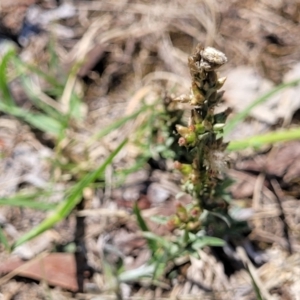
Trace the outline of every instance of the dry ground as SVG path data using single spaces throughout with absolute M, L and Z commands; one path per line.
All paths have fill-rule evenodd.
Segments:
M 37 239 L 19 247 L 11 255 L 0 245 L 0 272 L 4 275 L 0 279 L 0 299 L 118 299 L 160 299 L 256 299 L 250 276 L 243 266 L 247 266 L 265 299 L 300 299 L 299 208 L 300 143 L 296 141 L 265 149 L 259 153 L 247 152 L 232 154 L 232 170 L 227 172 L 238 182 L 230 189 L 236 204 L 243 208 L 236 212 L 238 218 L 246 218 L 251 228 L 250 235 L 235 249 L 228 249 L 227 259 L 207 249 L 200 252 L 201 261 L 194 259 L 179 269 L 177 278 L 152 285 L 148 282 L 114 285 L 104 276 L 103 256 L 113 267 L 119 254 L 123 258 L 127 270 L 138 268 L 149 259 L 149 251 L 139 233 L 132 214 L 133 203 L 137 200 L 145 216 L 173 214 L 176 194 L 180 191 L 180 178 L 170 170 L 168 162 L 163 166 L 157 161 L 127 177 L 123 187 L 115 188 L 114 170 L 120 170 L 132 166 L 140 153 L 133 137 L 148 116 L 143 114 L 100 140 L 89 140 L 91 136 L 117 119 L 131 114 L 140 108 L 142 100 L 151 105 L 167 91 L 186 92 L 189 86 L 188 56 L 198 43 L 213 46 L 227 54 L 229 63 L 220 71 L 228 76 L 226 100 L 224 106 L 231 106 L 236 113 L 263 92 L 280 83 L 300 77 L 299 59 L 300 2 L 296 0 L 278 1 L 265 0 L 229 1 L 214 0 L 126 1 L 52 1 L 22 0 L 14 1 L 0 0 L 0 48 L 6 43 L 2 38 L 9 38 L 23 60 L 37 65 L 44 70 L 49 70 L 49 43 L 59 59 L 51 73 L 59 78 L 78 62 L 82 63 L 76 77 L 69 77 L 61 98 L 53 104 L 46 93 L 48 86 L 42 81 L 32 79 L 44 100 L 64 112 L 68 106 L 68 94 L 74 88 L 84 101 L 80 108 L 84 117 L 71 128 L 61 146 L 62 164 L 68 162 L 78 164 L 78 170 L 91 170 L 108 156 L 127 135 L 131 140 L 116 158 L 112 167 L 107 168 L 105 176 L 105 188 L 85 189 L 83 200 L 74 213 Z M 22 121 L 2 114 L 0 118 L 0 148 L 1 152 L 0 195 L 9 196 L 22 189 L 43 188 L 51 181 L 55 192 L 49 201 L 56 203 L 60 201 L 64 191 L 77 176 L 51 164 L 56 154 L 52 137 L 34 130 Z M 272 130 L 281 126 L 297 126 L 299 122 L 300 94 L 295 88 L 286 91 L 252 113 L 246 123 L 237 127 L 230 138 L 238 138 Z M 0 206 L 0 222 L 11 242 L 41 222 L 47 213 L 7 206 Z M 28 110 L 32 105 L 17 79 L 9 86 L 17 104 Z M 30 24 L 34 24 L 41 30 L 30 36 L 22 31 L 25 16 Z M 43 280 L 36 258 L 43 258 L 51 289 Z M 166 228 L 150 223 L 154 231 L 162 235 L 168 234 Z M 20 258 L 32 264 L 24 271 Z M 120 252 L 117 256 L 108 250 L 110 246 Z M 47 255 L 54 249 L 63 255 Z M 66 247 L 77 248 L 76 256 L 72 251 Z

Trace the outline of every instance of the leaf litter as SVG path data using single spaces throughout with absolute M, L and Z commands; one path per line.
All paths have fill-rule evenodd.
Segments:
M 297 34 L 299 29 L 299 3 L 292 1 L 284 3 L 262 0 L 258 2 L 248 0 L 238 3 L 234 1 L 191 1 L 182 5 L 181 1 L 172 0 L 168 5 L 157 1 L 90 1 L 68 1 L 70 15 L 62 14 L 65 3 L 59 5 L 56 1 L 18 1 L 18 8 L 4 0 L 0 7 L 1 21 L 0 29 L 14 42 L 20 58 L 27 63 L 37 62 L 42 71 L 47 72 L 50 60 L 57 60 L 58 65 L 50 66 L 53 77 L 67 83 L 64 88 L 51 89 L 48 80 L 29 75 L 36 88 L 58 103 L 57 110 L 62 112 L 70 108 L 72 89 L 85 100 L 78 109 L 82 121 L 74 123 L 59 146 L 63 154 L 58 161 L 60 165 L 77 164 L 77 171 L 91 170 L 100 165 L 125 136 L 132 137 L 150 114 L 147 110 L 99 139 L 90 139 L 113 122 L 140 109 L 143 101 L 150 106 L 165 92 L 176 88 L 176 94 L 186 93 L 187 57 L 196 43 L 218 46 L 229 58 L 225 106 L 231 106 L 236 113 L 263 93 L 279 83 L 299 78 L 296 63 L 299 59 Z M 151 222 L 151 216 L 171 215 L 181 179 L 158 164 L 142 175 L 137 174 L 115 190 L 115 174 L 107 169 L 97 188 L 85 189 L 83 193 L 83 207 L 53 228 L 55 238 L 45 239 L 45 244 L 32 240 L 29 248 L 34 256 L 52 248 L 52 242 L 58 247 L 64 247 L 75 241 L 85 254 L 81 266 L 89 265 L 94 271 L 79 286 L 74 272 L 58 283 L 48 278 L 48 285 L 63 287 L 67 290 L 85 292 L 73 295 L 56 288 L 50 290 L 33 282 L 24 282 L 12 279 L 0 286 L 1 295 L 13 299 L 27 299 L 30 288 L 32 299 L 45 299 L 49 292 L 54 298 L 73 299 L 114 299 L 114 293 L 126 297 L 195 299 L 253 299 L 254 295 L 250 277 L 240 263 L 251 266 L 242 253 L 228 248 L 230 264 L 208 249 L 200 250 L 200 260 L 192 259 L 190 265 L 184 262 L 178 265 L 177 278 L 152 286 L 146 282 L 122 282 L 119 292 L 111 290 L 116 273 L 116 265 L 123 259 L 126 271 L 147 272 L 144 266 L 149 259 L 150 253 L 132 215 L 133 202 L 137 201 L 152 231 L 167 237 L 171 235 L 165 225 Z M 298 144 L 294 142 L 250 156 L 244 153 L 235 158 L 234 167 L 238 188 L 232 187 L 234 197 L 233 206 L 254 209 L 248 218 L 252 228 L 249 238 L 255 248 L 249 252 L 258 253 L 255 247 L 265 251 L 269 261 L 252 268 L 252 276 L 257 276 L 266 289 L 265 299 L 293 299 L 298 293 L 297 253 L 299 246 L 297 235 L 299 212 L 298 208 L 299 171 L 297 155 Z M 76 174 L 52 165 L 55 138 L 50 134 L 42 134 L 13 118 L 1 115 L 0 139 L 1 153 L 1 196 L 11 196 L 16 192 L 48 187 L 58 191 L 54 199 L 43 197 L 48 201 L 56 203 L 63 200 L 62 187 L 67 190 Z M 294 116 L 299 107 L 298 87 L 292 87 L 277 94 L 265 104 L 252 111 L 251 119 L 236 128 L 234 135 L 243 136 L 269 131 L 283 120 L 285 126 L 296 121 Z M 1 226 L 9 238 L 12 242 L 46 218 L 46 213 L 29 209 L 1 206 Z M 112 171 L 119 170 L 134 165 L 140 149 L 131 141 L 116 157 Z M 57 265 L 57 277 L 74 268 L 74 261 L 65 268 L 67 257 L 74 258 L 74 254 L 61 253 L 65 264 L 56 259 L 53 252 L 51 265 Z M 32 268 L 30 274 L 18 274 L 44 282 L 45 276 Z M 26 33 L 24 19 L 41 28 L 41 32 Z M 77 68 L 79 76 L 62 77 L 76 63 L 82 64 Z M 22 95 L 21 107 L 33 108 L 30 97 Z M 33 15 L 37 10 L 51 21 L 40 23 Z M 229 277 L 225 274 L 227 265 L 235 266 L 236 272 Z M 240 90 L 230 88 L 230 80 L 239 81 Z M 13 259 L 1 250 L 2 261 Z M 84 215 L 83 229 L 77 227 Z M 16 88 L 11 84 L 12 94 L 16 96 Z M 55 36 L 52 48 L 46 48 Z M 290 244 L 293 254 L 288 254 Z M 280 188 L 274 184 L 274 176 Z M 53 50 L 57 56 L 50 57 Z M 109 268 L 103 266 L 107 260 Z M 6 43 L 1 37 L 0 44 Z

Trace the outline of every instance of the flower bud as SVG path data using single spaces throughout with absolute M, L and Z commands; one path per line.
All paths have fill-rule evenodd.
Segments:
M 186 229 L 189 231 L 196 231 L 200 230 L 201 226 L 201 222 L 199 220 L 197 221 L 191 221 L 187 223 Z
M 227 78 L 228 77 L 223 77 L 218 79 L 216 84 L 215 87 L 217 90 L 223 87 L 224 84 Z
M 178 161 L 175 161 L 174 164 L 174 168 L 178 170 L 181 170 L 183 164 Z
M 227 62 L 227 58 L 224 53 L 212 47 L 207 47 L 201 51 L 200 52 L 201 55 L 203 59 L 211 63 L 222 65 Z
M 185 138 L 184 137 L 180 137 L 178 141 L 179 146 L 187 146 L 187 143 Z
M 174 164 L 174 168 L 180 171 L 185 175 L 189 175 L 192 171 L 192 166 L 189 164 L 184 164 L 177 161 L 175 161 Z
M 176 215 L 174 216 L 170 219 L 168 220 L 167 225 L 167 226 L 171 231 L 175 229 L 176 228 L 180 227 L 181 223 L 181 222 L 178 216 Z
M 203 93 L 198 87 L 195 82 L 192 83 L 191 94 L 191 99 L 190 104 L 193 105 L 203 105 L 204 101 L 205 101 L 205 97 Z
M 200 124 L 203 120 L 203 119 L 199 110 L 197 109 L 193 109 L 191 112 L 191 119 L 194 124 Z
M 223 130 L 225 126 L 225 123 L 216 123 L 218 124 L 214 124 L 213 127 L 213 131 L 215 131 L 215 132 Z
M 197 134 L 201 134 L 205 132 L 205 126 L 204 128 L 203 124 L 196 124 L 195 126 L 195 130 Z
M 200 177 L 198 172 L 195 170 L 193 170 L 189 177 L 190 181 L 194 184 L 197 184 L 199 180 Z
M 193 145 L 196 141 L 196 135 L 194 131 L 195 130 L 194 126 L 187 127 L 177 124 L 176 127 L 177 132 L 181 135 L 181 137 L 178 142 L 180 146 L 188 146 Z
M 188 134 L 190 133 L 190 129 L 187 127 L 177 124 L 176 126 L 175 126 L 178 133 L 183 137 L 184 137 Z
M 200 217 L 201 212 L 199 207 L 195 207 L 191 209 L 190 214 L 192 217 L 192 218 L 196 219 Z
M 196 134 L 195 132 L 191 132 L 185 136 L 186 141 L 188 145 L 192 145 L 191 146 L 195 144 L 196 140 Z
M 186 222 L 188 221 L 188 217 L 187 210 L 181 205 L 177 205 L 177 207 L 176 214 L 180 221 L 185 223 Z

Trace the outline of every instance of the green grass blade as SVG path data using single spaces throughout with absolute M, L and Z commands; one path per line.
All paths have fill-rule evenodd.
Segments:
M 2 99 L 1 99 L 6 105 L 10 105 L 9 106 L 14 104 L 14 101 L 11 95 L 8 84 L 7 77 L 7 66 L 9 61 L 15 54 L 15 52 L 13 51 L 8 51 L 2 58 L 0 65 L 0 91 L 2 94 Z
M 123 148 L 127 141 L 127 139 L 125 139 L 111 154 L 101 166 L 93 172 L 88 174 L 81 179 L 72 189 L 72 191 L 66 199 L 60 204 L 56 208 L 51 215 L 44 220 L 41 224 L 34 228 L 29 232 L 24 235 L 16 241 L 12 248 L 14 248 L 28 241 L 42 233 L 50 228 L 67 216 L 80 201 L 82 197 L 83 189 L 88 186 L 96 180 L 105 170 L 108 165 L 111 164 L 114 158 L 119 152 Z
M 11 249 L 7 239 L 4 233 L 2 228 L 1 227 L 0 225 L 0 244 L 1 242 L 4 246 L 6 250 L 10 252 Z
M 56 135 L 54 136 L 58 136 L 64 128 L 64 125 L 55 119 L 48 116 L 44 114 L 30 113 L 24 111 L 21 116 L 24 120 L 25 121 L 36 128 L 44 132 L 46 132 Z
M 144 277 L 149 277 L 153 275 L 155 269 L 155 265 L 154 264 L 152 265 L 144 265 L 136 269 L 125 271 L 118 276 L 119 281 L 122 282 L 128 282 L 137 280 Z
M 10 50 L 3 58 L 0 64 L 0 91 L 2 95 L 2 98 L 0 102 L 0 111 L 9 115 L 12 115 L 18 118 L 22 119 L 31 125 L 45 132 L 57 135 L 61 132 L 62 128 L 62 124 L 56 119 L 43 114 L 31 113 L 16 106 L 12 97 L 8 86 L 7 75 L 6 76 L 7 70 L 7 66 L 9 59 L 13 58 L 14 52 Z
M 258 148 L 264 145 L 273 144 L 279 142 L 285 142 L 300 139 L 300 129 L 298 128 L 296 129 L 282 130 L 265 134 L 256 136 L 250 137 L 246 139 L 235 141 L 230 142 L 230 143 L 227 148 L 228 151 L 235 151 L 242 150 L 246 148 L 251 147 Z
M 95 140 L 98 140 L 105 136 L 114 130 L 118 129 L 120 127 L 126 123 L 128 121 L 133 119 L 139 115 L 141 113 L 153 107 L 154 106 L 150 106 L 144 105 L 142 108 L 128 116 L 126 116 L 116 121 L 110 125 L 100 131 L 96 133 L 89 139 L 88 144 Z
M 38 108 L 42 110 L 46 113 L 46 115 L 53 118 L 57 120 L 63 120 L 65 116 L 61 113 L 52 107 L 40 100 L 39 94 L 39 91 L 35 90 L 39 87 L 34 86 L 34 85 L 30 76 L 28 76 L 28 70 L 24 64 L 18 59 L 14 59 L 14 64 L 18 73 L 19 78 L 26 93 L 29 97 L 30 101 Z
M 37 67 L 33 65 L 27 64 L 29 63 L 24 62 L 18 58 L 14 58 L 16 59 L 13 59 L 14 63 L 40 76 L 52 86 L 55 88 L 60 89 L 61 93 L 63 90 L 63 85 L 58 82 L 56 78 L 44 72 Z
M 58 136 L 63 129 L 63 125 L 55 119 L 48 116 L 44 114 L 38 113 L 31 113 L 16 106 L 14 104 L 10 106 L 0 102 L 0 111 L 1 111 L 9 115 L 22 119 L 34 127 L 44 132 L 46 132 Z
M 261 294 L 260 290 L 253 278 L 252 274 L 249 271 L 250 278 L 251 276 L 251 280 L 256 296 L 257 300 L 264 300 L 264 299 Z
M 54 209 L 57 205 L 57 204 L 43 202 L 39 201 L 35 201 L 36 197 L 40 196 L 42 194 L 36 195 L 38 194 L 33 194 L 31 195 L 16 195 L 12 197 L 6 198 L 0 198 L 0 205 L 5 205 L 21 207 L 25 207 L 40 210 L 45 210 L 45 211 Z
M 149 229 L 144 219 L 141 214 L 140 209 L 138 207 L 137 203 L 134 203 L 133 210 L 133 211 L 136 216 L 138 224 L 141 230 L 147 232 L 149 231 Z
M 140 210 L 137 205 L 137 203 L 135 203 L 133 209 L 133 211 L 136 216 L 138 224 L 141 230 L 145 232 L 150 232 L 150 231 L 144 219 L 141 214 Z M 153 253 L 154 253 L 158 250 L 158 246 L 155 240 L 146 237 L 147 241 L 149 247 L 152 252 Z
M 158 244 L 159 244 L 163 247 L 168 250 L 169 249 L 170 251 L 173 244 L 164 238 L 157 235 L 149 231 L 144 231 L 141 235 L 147 239 L 154 241 Z
M 74 92 L 72 92 L 70 100 L 70 106 L 69 115 L 76 120 L 79 121 L 83 119 L 82 112 L 82 101 L 80 97 Z
M 266 93 L 257 99 L 242 111 L 234 116 L 232 119 L 228 120 L 224 129 L 224 136 L 228 135 L 235 127 L 238 123 L 242 122 L 249 114 L 252 109 L 257 106 L 261 104 L 280 91 L 284 89 L 289 87 L 298 85 L 300 83 L 300 79 L 298 79 L 286 83 L 280 84 L 270 91 Z
M 225 245 L 225 241 L 219 238 L 215 237 L 205 236 L 203 236 L 198 238 L 193 242 L 192 247 L 195 251 L 199 251 L 197 250 L 201 249 L 206 246 L 219 247 L 221 247 Z

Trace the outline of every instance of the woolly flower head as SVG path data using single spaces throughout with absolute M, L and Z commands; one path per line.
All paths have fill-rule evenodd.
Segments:
M 227 58 L 224 53 L 212 47 L 207 47 L 200 51 L 200 54 L 202 58 L 200 64 L 200 66 L 204 68 L 206 71 L 210 71 L 215 69 L 221 66 L 227 62 Z

